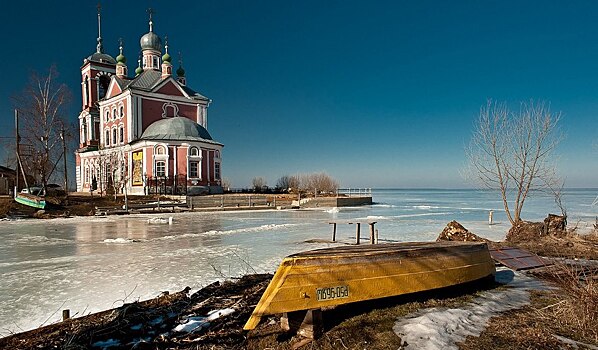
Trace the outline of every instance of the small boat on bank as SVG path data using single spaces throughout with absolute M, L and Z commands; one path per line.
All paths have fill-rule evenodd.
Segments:
M 250 330 L 257 326 L 262 316 L 314 309 L 435 289 L 456 285 L 481 279 L 494 275 L 495 265 L 489 253 L 486 243 L 462 242 L 411 242 L 403 243 L 347 246 L 313 250 L 291 255 L 284 259 L 243 329 Z
M 17 193 L 15 196 L 15 201 L 21 204 L 25 205 L 39 209 L 44 209 L 46 205 L 46 202 L 44 197 L 38 196 L 32 194 L 26 193 Z

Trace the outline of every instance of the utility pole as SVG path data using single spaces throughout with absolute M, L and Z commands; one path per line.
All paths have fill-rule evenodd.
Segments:
M 67 163 L 66 156 L 67 158 L 66 149 L 66 145 L 65 134 L 64 123 L 62 123 L 61 134 L 60 138 L 61 137 L 63 149 L 63 154 L 64 174 L 64 188 L 67 199 L 68 199 L 69 190 L 68 187 L 68 180 Z
M 20 139 L 19 141 L 18 122 L 18 112 L 15 108 L 15 131 L 16 149 L 15 149 L 17 157 L 17 161 L 15 167 L 15 173 L 16 175 L 15 180 L 14 197 L 16 198 L 17 193 L 19 186 L 19 162 L 18 158 L 19 146 Z

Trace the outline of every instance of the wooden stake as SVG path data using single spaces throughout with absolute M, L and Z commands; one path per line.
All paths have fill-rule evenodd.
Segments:
M 332 241 L 335 242 L 336 240 L 336 234 L 337 224 L 338 223 L 335 222 L 331 223 L 333 226 L 332 237 Z
M 359 245 L 360 243 L 360 229 L 361 223 L 357 222 L 359 223 L 356 223 L 356 245 Z
M 65 321 L 69 319 L 70 319 L 70 310 L 68 309 L 66 309 L 62 311 L 62 320 Z
M 375 233 L 374 228 L 375 222 L 371 222 L 370 224 L 369 222 L 370 232 L 370 244 L 375 244 Z

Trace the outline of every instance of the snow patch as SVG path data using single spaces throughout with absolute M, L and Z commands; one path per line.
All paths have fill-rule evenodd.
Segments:
M 104 238 L 103 243 L 107 243 L 122 244 L 132 243 L 136 242 L 136 240 L 123 238 L 117 238 L 113 239 L 105 239 Z
M 175 332 L 186 333 L 190 333 L 197 332 L 210 326 L 210 321 L 213 321 L 221 317 L 229 315 L 235 312 L 235 310 L 230 308 L 225 308 L 227 309 L 215 310 L 210 311 L 206 317 L 201 316 L 189 317 L 186 322 L 181 324 L 177 326 L 172 330 Z
M 529 290 L 539 290 L 547 288 L 541 282 L 534 278 L 504 269 L 497 271 L 496 280 L 501 283 L 507 283 L 508 289 L 487 291 L 463 307 L 459 308 L 430 308 L 398 320 L 392 330 L 400 337 L 404 345 L 400 349 L 427 349 L 431 350 L 450 349 L 458 349 L 456 343 L 464 341 L 467 336 L 478 336 L 485 328 L 490 318 L 502 312 L 520 308 L 529 303 Z

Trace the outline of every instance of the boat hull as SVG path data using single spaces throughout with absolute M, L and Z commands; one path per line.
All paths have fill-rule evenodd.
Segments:
M 414 242 L 389 244 L 338 247 L 309 251 L 289 256 L 284 259 L 245 326 L 246 330 L 254 329 L 262 316 L 302 310 L 314 309 L 435 289 L 473 281 L 493 275 L 496 270 L 485 243 L 458 242 Z
M 42 197 L 37 196 L 29 194 L 20 193 L 15 196 L 15 201 L 21 204 L 40 209 L 44 209 L 46 205 L 46 200 Z

